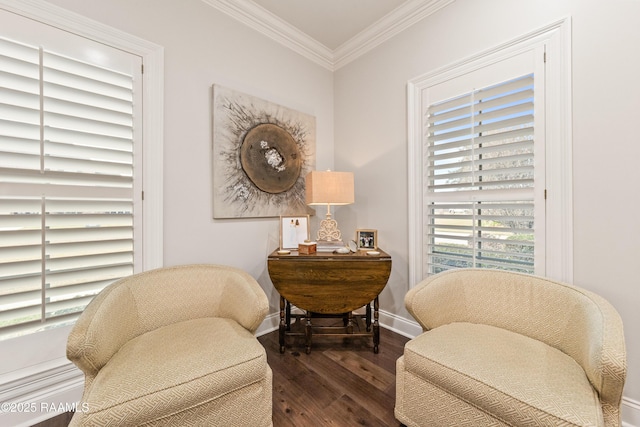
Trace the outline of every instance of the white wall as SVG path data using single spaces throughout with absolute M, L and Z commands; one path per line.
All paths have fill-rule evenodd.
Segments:
M 236 266 L 246 270 L 260 281 L 270 298 L 273 313 L 278 305 L 278 298 L 266 272 L 266 255 L 278 246 L 278 222 L 277 218 L 217 220 L 212 219 L 211 110 L 211 85 L 216 83 L 316 116 L 316 166 L 325 169 L 333 166 L 333 77 L 331 72 L 307 60 L 198 0 L 51 0 L 55 4 L 165 47 L 164 210 L 164 262 L 166 266 L 187 263 L 218 263 Z
M 335 161 L 337 169 L 354 170 L 356 178 L 356 203 L 350 216 L 355 217 L 353 227 L 378 228 L 380 244 L 393 255 L 393 275 L 381 298 L 381 308 L 407 317 L 402 298 L 408 289 L 407 184 L 407 133 L 406 84 L 408 80 L 496 46 L 566 17 L 571 17 L 573 30 L 572 37 L 574 217 L 574 283 L 606 297 L 619 310 L 624 322 L 629 366 L 625 395 L 628 403 L 635 407 L 640 399 L 640 319 L 640 297 L 637 264 L 640 254 L 640 224 L 635 219 L 640 208 L 637 185 L 640 181 L 640 138 L 634 128 L 640 113 L 640 85 L 638 81 L 640 65 L 640 2 L 627 0 L 608 1 L 522 0 L 458 0 L 335 73 Z M 338 219 L 346 217 L 339 211 Z
M 638 282 L 634 263 L 640 254 L 640 223 L 624 221 L 636 217 L 640 204 L 635 183 L 640 182 L 640 140 L 632 128 L 640 109 L 640 86 L 637 82 L 640 65 L 640 1 L 631 0 L 459 0 L 332 74 L 197 0 L 49 0 L 56 4 L 165 47 L 165 238 L 164 259 L 166 265 L 197 262 L 214 262 L 238 266 L 256 276 L 271 299 L 273 313 L 278 299 L 266 272 L 265 256 L 277 243 L 278 228 L 276 219 L 213 220 L 211 202 L 211 148 L 210 89 L 216 82 L 316 116 L 317 167 L 354 171 L 356 175 L 356 204 L 335 209 L 344 234 L 349 235 L 357 228 L 378 228 L 380 245 L 393 256 L 392 278 L 381 297 L 381 309 L 409 319 L 402 302 L 408 287 L 406 81 L 514 38 L 570 15 L 573 23 L 574 226 L 574 283 L 597 292 L 611 301 L 624 318 L 629 370 L 625 392 L 627 407 L 640 401 L 640 322 Z

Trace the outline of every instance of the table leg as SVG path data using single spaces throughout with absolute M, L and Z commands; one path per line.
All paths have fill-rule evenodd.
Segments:
M 291 319 L 291 305 L 289 301 L 286 301 L 286 310 L 285 314 L 286 330 L 289 331 L 290 331 Z
M 279 337 L 280 353 L 285 353 L 285 331 L 286 327 L 285 316 L 285 299 L 281 295 L 280 300 L 280 314 L 279 333 Z
M 371 303 L 368 303 L 366 307 L 366 331 L 369 332 L 371 331 Z
M 306 323 L 305 327 L 306 349 L 306 354 L 310 354 L 311 350 L 312 334 L 311 311 L 306 311 Z
M 374 352 L 376 355 L 379 351 L 380 334 L 379 327 L 379 303 L 377 295 L 374 301 L 374 315 L 373 330 Z
M 346 332 L 349 334 L 353 334 L 354 328 L 354 323 L 353 312 L 349 312 L 347 315 L 347 323 Z

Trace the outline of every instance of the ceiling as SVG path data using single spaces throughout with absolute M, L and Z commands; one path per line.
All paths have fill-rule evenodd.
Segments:
M 201 0 L 204 2 L 250 27 L 255 30 L 330 70 L 334 71 L 454 1 L 455 0 Z
M 253 2 L 270 12 L 322 44 L 328 48 L 334 50 L 357 35 L 406 2 L 408 0 L 253 0 Z

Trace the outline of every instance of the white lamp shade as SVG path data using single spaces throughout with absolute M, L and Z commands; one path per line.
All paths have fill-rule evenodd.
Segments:
M 310 171 L 306 177 L 306 201 L 307 205 L 344 205 L 354 203 L 354 175 L 350 172 L 320 171 Z

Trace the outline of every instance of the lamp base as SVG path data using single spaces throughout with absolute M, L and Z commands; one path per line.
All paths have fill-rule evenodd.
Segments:
M 344 248 L 346 246 L 342 240 L 330 240 L 332 241 L 324 240 L 317 240 L 316 243 L 316 252 L 333 252 L 338 249 Z
M 345 247 L 345 245 L 341 238 L 341 233 L 338 228 L 337 221 L 332 219 L 329 211 L 326 218 L 320 222 L 320 227 L 317 233 L 317 252 L 332 252 L 337 249 Z
M 328 214 L 326 219 L 322 220 L 320 223 L 320 227 L 317 233 L 317 239 L 318 241 L 322 240 L 327 241 L 334 241 L 341 240 L 341 233 L 338 228 L 336 220 L 331 219 L 330 214 Z

